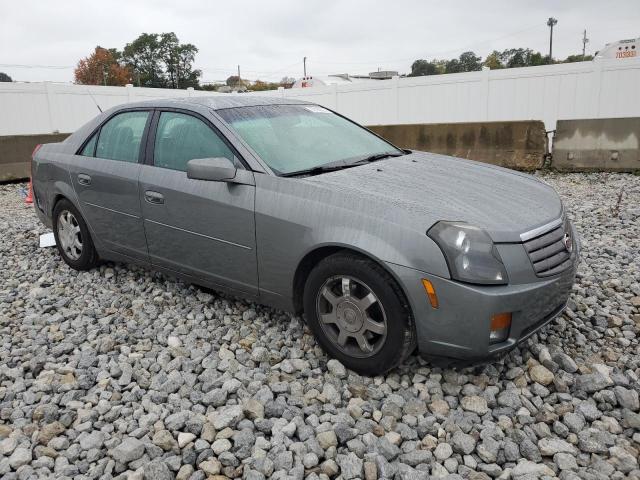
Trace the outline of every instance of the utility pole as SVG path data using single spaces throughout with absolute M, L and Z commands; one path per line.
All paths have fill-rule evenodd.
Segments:
M 586 50 L 586 45 L 589 41 L 589 40 L 586 35 L 586 28 L 583 33 L 583 37 L 582 41 L 583 45 L 582 54 L 582 59 L 584 62 Z
M 238 77 L 238 85 L 240 85 L 241 80 L 240 65 L 238 65 L 237 75 Z
M 552 48 L 553 34 L 553 30 L 554 26 L 558 23 L 558 20 L 552 17 L 550 17 L 547 22 L 547 26 L 551 27 L 550 28 L 550 35 L 549 56 L 549 64 L 553 63 L 552 56 Z
M 303 57 L 303 70 L 304 74 L 303 74 L 306 79 L 307 74 L 306 69 L 306 61 L 307 57 L 305 57 L 307 56 Z

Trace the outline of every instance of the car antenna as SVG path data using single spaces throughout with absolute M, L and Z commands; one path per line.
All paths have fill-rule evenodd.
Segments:
M 100 112 L 101 113 L 103 113 L 103 111 L 94 97 L 88 88 L 87 87 L 87 92 Z

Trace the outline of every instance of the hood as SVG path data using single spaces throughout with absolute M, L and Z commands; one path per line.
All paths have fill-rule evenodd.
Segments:
M 359 201 L 352 203 L 362 210 L 369 208 L 374 216 L 383 207 L 392 211 L 391 216 L 404 222 L 414 222 L 413 228 L 425 231 L 439 220 L 463 221 L 486 230 L 495 242 L 520 242 L 520 234 L 542 226 L 562 216 L 562 202 L 553 188 L 532 176 L 511 170 L 478 162 L 442 155 L 420 152 L 414 152 L 404 156 L 376 162 L 370 164 L 306 178 L 305 180 L 341 193 L 349 197 L 367 198 L 374 201 L 370 203 Z

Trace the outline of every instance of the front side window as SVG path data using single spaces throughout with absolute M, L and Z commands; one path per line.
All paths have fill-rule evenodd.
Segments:
M 398 156 L 404 153 L 360 126 L 317 105 L 269 105 L 224 109 L 216 111 L 275 172 L 283 175 L 312 169 L 330 164 L 358 162 L 376 155 Z
M 159 119 L 155 138 L 154 159 L 154 165 L 159 167 L 182 171 L 186 171 L 188 161 L 194 159 L 224 157 L 234 162 L 234 154 L 220 136 L 201 120 L 191 115 L 175 112 L 162 112 Z
M 102 126 L 97 143 L 95 156 L 99 158 L 123 161 L 128 162 L 138 162 L 141 143 L 149 112 L 143 111 L 135 111 L 133 112 L 126 112 L 118 114 Z

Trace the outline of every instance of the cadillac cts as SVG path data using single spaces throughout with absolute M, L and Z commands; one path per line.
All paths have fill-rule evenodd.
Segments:
M 377 375 L 396 366 L 417 347 L 421 355 L 473 362 L 506 352 L 556 317 L 564 308 L 574 280 L 578 252 L 575 234 L 558 195 L 550 186 L 530 176 L 505 169 L 451 157 L 400 149 L 338 114 L 317 105 L 299 101 L 249 96 L 215 96 L 180 100 L 158 100 L 117 107 L 98 116 L 61 143 L 43 145 L 33 156 L 32 173 L 35 208 L 42 221 L 53 229 L 60 255 L 72 269 L 92 269 L 101 259 L 143 264 L 192 282 L 303 315 L 324 351 L 355 371 Z

